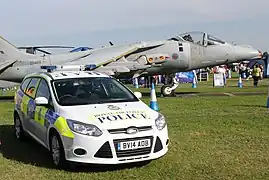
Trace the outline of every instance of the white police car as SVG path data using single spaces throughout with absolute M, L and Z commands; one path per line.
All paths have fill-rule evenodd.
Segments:
M 163 156 L 168 150 L 168 144 L 169 140 L 167 127 L 165 119 L 163 115 L 151 109 L 139 99 L 142 94 L 137 92 L 133 93 L 122 83 L 111 77 L 97 72 L 75 71 L 66 72 L 64 71 L 57 71 L 49 73 L 45 72 L 31 74 L 25 77 L 15 95 L 14 128 L 17 139 L 24 139 L 25 135 L 29 135 L 45 147 L 50 150 L 53 162 L 58 168 L 64 166 L 70 162 L 76 162 L 98 164 L 117 164 L 151 160 Z

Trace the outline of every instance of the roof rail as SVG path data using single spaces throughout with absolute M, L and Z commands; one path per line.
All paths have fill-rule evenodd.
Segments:
M 96 69 L 97 66 L 95 64 L 79 65 L 70 65 L 66 64 L 68 65 L 57 65 L 59 66 L 53 65 L 45 65 L 41 66 L 41 69 L 43 69 L 47 70 L 48 73 L 55 71 L 63 71 L 67 70 L 72 71 L 72 70 L 79 71 L 91 71 L 95 69 Z

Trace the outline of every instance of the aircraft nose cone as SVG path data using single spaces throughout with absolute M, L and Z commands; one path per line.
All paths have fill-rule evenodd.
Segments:
M 254 50 L 250 50 L 248 53 L 249 59 L 262 58 L 262 53 L 258 50 L 252 49 Z
M 263 57 L 263 53 L 262 52 L 258 50 L 258 58 L 262 58 Z
M 261 58 L 262 56 L 262 55 L 261 51 L 260 51 L 249 46 L 250 47 L 242 46 L 237 46 L 235 49 L 235 53 L 237 57 L 236 58 L 244 60 L 252 59 Z

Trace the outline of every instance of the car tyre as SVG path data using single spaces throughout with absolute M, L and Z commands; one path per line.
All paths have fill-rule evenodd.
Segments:
M 26 138 L 25 132 L 23 128 L 21 120 L 18 114 L 16 113 L 14 113 L 14 134 L 16 138 L 16 139 L 21 140 L 25 140 Z
M 50 146 L 50 150 L 52 161 L 54 165 L 57 169 L 64 169 L 68 168 L 68 162 L 66 161 L 64 149 L 61 139 L 58 133 L 54 131 L 53 131 L 51 135 L 50 136 L 49 142 Z

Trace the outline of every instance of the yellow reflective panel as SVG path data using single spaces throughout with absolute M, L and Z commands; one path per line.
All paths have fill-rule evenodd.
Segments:
M 35 119 L 34 117 L 35 121 L 36 121 L 42 126 L 44 126 L 45 119 L 45 115 L 48 109 L 44 107 L 36 106 L 35 115 Z
M 70 129 L 67 123 L 65 118 L 61 117 L 58 117 L 55 122 L 54 125 L 60 133 L 63 136 L 71 138 L 74 138 L 74 135 Z
M 30 99 L 27 95 L 24 95 L 22 99 L 21 108 L 21 110 L 26 116 L 27 112 L 28 104 Z

